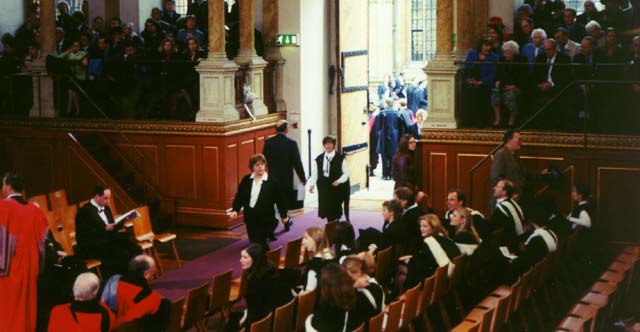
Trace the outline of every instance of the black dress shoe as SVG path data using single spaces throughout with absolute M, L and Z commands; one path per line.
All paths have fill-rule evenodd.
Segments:
M 289 232 L 290 230 L 290 228 L 293 224 L 293 220 L 290 218 L 288 218 L 287 222 L 284 223 L 284 230 L 285 232 Z
M 274 235 L 273 234 L 269 236 L 269 242 L 277 241 L 279 239 Z

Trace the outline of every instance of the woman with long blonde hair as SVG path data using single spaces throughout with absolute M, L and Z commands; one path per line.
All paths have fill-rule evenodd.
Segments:
M 458 207 L 453 212 L 450 224 L 454 227 L 454 232 L 451 237 L 462 253 L 468 256 L 471 256 L 481 242 L 481 240 L 473 224 L 473 220 L 470 211 L 464 207 Z
M 328 239 L 324 231 L 317 227 L 310 227 L 303 233 L 302 246 L 310 257 L 303 277 L 304 283 L 303 291 L 311 291 L 317 287 L 321 269 L 327 262 L 334 259 L 334 255 L 330 248 Z

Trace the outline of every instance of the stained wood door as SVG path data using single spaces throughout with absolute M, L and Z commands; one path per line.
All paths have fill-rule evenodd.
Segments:
M 368 100 L 368 4 L 369 0 L 335 0 L 337 29 L 336 44 L 336 61 L 339 73 L 337 95 L 338 140 L 340 149 L 345 155 L 351 176 L 351 184 L 353 189 L 364 187 L 366 179 L 366 166 L 369 161 L 369 139 L 367 106 Z

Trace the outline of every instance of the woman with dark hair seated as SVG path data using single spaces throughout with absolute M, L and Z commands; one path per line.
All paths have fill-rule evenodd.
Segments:
M 351 331 L 348 326 L 349 316 L 349 312 L 355 307 L 356 299 L 355 289 L 351 278 L 338 263 L 329 263 L 322 269 L 319 296 L 314 314 L 308 316 L 305 323 L 306 332 L 338 332 Z
M 453 241 L 448 236 L 448 232 L 442 225 L 438 217 L 434 214 L 429 214 L 419 218 L 420 226 L 420 230 L 424 240 L 420 248 L 411 256 L 404 260 L 408 260 L 407 273 L 406 279 L 404 285 L 404 289 L 409 289 L 420 283 L 427 277 L 433 275 L 438 268 L 450 264 L 454 257 L 460 256 L 460 251 Z
M 383 311 L 385 304 L 385 295 L 382 288 L 375 279 L 370 276 L 375 268 L 375 262 L 372 256 L 366 253 L 362 253 L 357 255 L 351 255 L 345 258 L 342 264 L 348 275 L 352 278 L 356 292 L 356 304 L 354 309 L 350 312 L 349 323 L 350 327 L 355 328 L 364 322 L 367 331 L 369 319 Z
M 246 292 L 245 296 L 246 306 L 243 316 L 239 321 L 237 325 L 238 329 L 244 327 L 246 332 L 250 330 L 251 324 L 264 318 L 278 307 L 288 302 L 292 297 L 289 290 L 279 278 L 279 270 L 268 261 L 264 248 L 259 244 L 254 243 L 242 251 L 240 261 L 247 284 Z M 236 324 L 231 323 L 233 327 Z
M 341 260 L 341 258 L 352 254 L 357 251 L 357 247 L 355 241 L 355 232 L 353 227 L 350 222 L 339 222 L 336 228 L 336 233 L 334 241 L 335 247 L 336 258 Z
M 453 211 L 451 220 L 451 224 L 454 228 L 454 232 L 452 235 L 452 239 L 461 252 L 465 255 L 470 256 L 472 255 L 482 241 L 479 236 L 474 226 L 470 211 L 465 207 L 459 207 Z

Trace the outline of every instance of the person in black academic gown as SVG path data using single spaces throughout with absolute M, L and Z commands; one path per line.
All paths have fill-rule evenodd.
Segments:
M 352 279 L 343 269 L 338 263 L 329 263 L 322 269 L 319 295 L 314 314 L 307 317 L 305 327 L 307 332 L 328 332 L 351 331 L 348 328 L 348 322 L 351 310 L 355 307 L 356 299 L 355 290 Z
M 287 211 L 283 203 L 283 194 L 279 191 L 280 187 L 275 179 L 270 179 L 266 171 L 266 158 L 261 154 L 254 154 L 249 161 L 249 167 L 253 173 L 244 176 L 239 185 L 234 199 L 232 205 L 232 210 L 229 214 L 230 217 L 235 218 L 240 210 L 244 208 L 244 222 L 247 228 L 247 232 L 250 242 L 262 244 L 268 250 L 267 240 L 278 221 L 275 216 L 274 204 L 276 205 L 281 217 L 281 222 L 286 222 Z
M 418 219 L 424 214 L 422 210 L 415 201 L 416 193 L 410 188 L 402 187 L 394 190 L 394 198 L 400 201 L 403 211 L 401 219 L 401 222 L 404 226 L 405 233 L 404 237 L 408 252 L 414 252 L 420 244 L 422 239 Z
M 117 232 L 123 227 L 124 223 L 120 223 L 116 224 L 109 206 L 109 201 L 111 197 L 111 190 L 107 187 L 100 184 L 95 187 L 93 191 L 93 198 L 79 209 L 75 217 L 76 237 L 77 243 L 75 247 L 76 254 L 80 257 L 85 258 L 96 258 L 100 260 L 103 268 L 107 270 L 107 275 L 114 273 L 124 273 L 127 269 L 129 263 L 132 258 L 141 253 L 141 250 L 137 244 L 129 240 L 128 233 Z
M 426 278 L 434 274 L 438 267 L 447 265 L 456 257 L 460 255 L 460 251 L 453 241 L 448 237 L 448 233 L 441 224 L 439 218 L 434 214 L 428 214 L 419 219 L 421 233 L 424 239 L 421 246 L 408 260 L 407 272 L 406 279 L 404 283 L 404 289 L 409 289 L 420 283 Z
M 368 330 L 368 325 L 370 318 L 378 314 L 384 310 L 385 302 L 385 295 L 383 290 L 376 280 L 369 275 L 375 265 L 372 257 L 365 253 L 355 255 L 351 255 L 345 258 L 342 264 L 348 275 L 352 278 L 356 292 L 356 303 L 355 308 L 350 311 L 349 321 L 348 326 L 355 329 L 363 323 L 365 324 L 365 330 Z
M 338 220 L 342 214 L 342 204 L 345 203 L 345 217 L 349 221 L 348 208 L 348 199 L 350 192 L 349 172 L 345 158 L 343 155 L 336 151 L 337 139 L 332 136 L 326 136 L 323 140 L 323 144 L 325 152 L 316 157 L 314 165 L 314 170 L 309 181 L 310 185 L 310 192 L 313 193 L 317 183 L 318 191 L 318 217 L 330 221 Z

